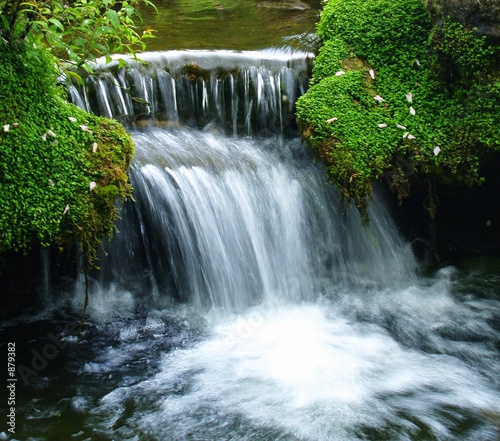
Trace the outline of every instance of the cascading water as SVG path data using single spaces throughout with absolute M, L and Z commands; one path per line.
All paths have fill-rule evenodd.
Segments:
M 431 277 L 420 276 L 409 245 L 401 240 L 380 195 L 375 196 L 369 207 L 370 225 L 364 225 L 356 211 L 342 205 L 334 188 L 326 184 L 323 170 L 315 165 L 297 138 L 282 136 L 293 131 L 293 102 L 306 86 L 307 54 L 278 52 L 236 53 L 222 52 L 178 52 L 150 55 L 148 67 L 116 71 L 104 69 L 89 80 L 87 90 L 69 89 L 74 102 L 129 122 L 137 149 L 131 172 L 135 202 L 125 204 L 114 239 L 105 245 L 100 270 L 92 281 L 88 331 L 81 342 L 65 331 L 64 369 L 51 364 L 24 400 L 25 432 L 31 439 L 204 440 L 497 440 L 499 432 L 500 409 L 498 347 L 500 309 L 495 280 L 486 281 L 480 293 L 467 284 L 459 270 L 447 267 Z M 80 312 L 82 298 L 73 301 Z
M 288 50 L 249 51 L 245 52 L 227 51 L 179 51 L 157 52 L 142 54 L 140 59 L 146 64 L 130 61 L 128 69 L 118 69 L 118 61 L 96 67 L 96 74 L 87 78 L 86 87 L 82 88 L 74 84 L 69 87 L 68 93 L 73 102 L 83 108 L 105 116 L 116 118 L 133 125 L 160 124 L 203 127 L 209 123 L 231 134 L 255 135 L 290 134 L 295 100 L 306 90 L 310 54 Z

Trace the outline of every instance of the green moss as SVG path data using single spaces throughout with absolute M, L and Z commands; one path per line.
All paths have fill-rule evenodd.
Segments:
M 488 46 L 485 41 L 456 23 L 446 22 L 440 27 L 432 27 L 429 17 L 420 0 L 330 0 L 323 10 L 317 28 L 323 43 L 316 58 L 311 89 L 297 102 L 297 120 L 304 137 L 327 165 L 330 179 L 334 181 L 345 198 L 354 201 L 363 212 L 371 192 L 371 183 L 383 176 L 390 178 L 400 197 L 405 197 L 409 190 L 408 176 L 415 173 L 451 184 L 472 185 L 480 183 L 479 166 L 482 157 L 490 150 L 500 150 L 500 83 L 492 68 L 498 60 L 498 48 Z M 327 123 L 332 117 L 338 118 L 335 122 Z M 346 75 L 337 76 L 341 68 Z
M 343 40 L 339 38 L 334 38 L 325 42 L 317 56 L 314 64 L 312 81 L 313 85 L 315 79 L 321 79 L 333 75 L 342 69 L 342 61 L 346 59 L 349 55 L 349 50 Z
M 128 165 L 134 150 L 131 138 L 120 124 L 85 112 L 64 100 L 64 91 L 57 83 L 57 72 L 51 57 L 46 51 L 21 43 L 13 46 L 2 45 L 0 55 L 0 251 L 12 250 L 25 252 L 34 247 L 65 246 L 76 241 L 81 243 L 91 262 L 95 260 L 96 248 L 104 235 L 112 233 L 117 213 L 116 200 L 128 197 L 131 191 L 127 175 Z

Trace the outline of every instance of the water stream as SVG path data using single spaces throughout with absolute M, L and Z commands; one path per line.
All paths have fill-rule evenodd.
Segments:
M 17 440 L 235 440 L 282 441 L 363 440 L 498 440 L 500 419 L 498 268 L 488 272 L 450 267 L 423 276 L 408 244 L 401 238 L 387 208 L 383 191 L 377 191 L 369 206 L 370 225 L 364 225 L 356 211 L 341 204 L 334 186 L 325 184 L 325 174 L 297 138 L 293 120 L 293 101 L 306 88 L 310 54 L 294 51 L 277 50 L 256 52 L 204 51 L 148 53 L 149 66 L 119 72 L 108 66 L 87 80 L 87 89 L 70 88 L 69 95 L 81 107 L 123 120 L 129 126 L 138 150 L 131 171 L 135 202 L 125 203 L 114 239 L 104 244 L 100 271 L 92 276 L 89 317 L 83 339 L 78 339 L 76 327 L 82 307 L 82 279 L 42 283 L 39 308 L 1 324 L 2 341 L 17 341 L 20 366 L 25 366 L 17 391 Z M 4 430 L 0 439 L 10 439 Z

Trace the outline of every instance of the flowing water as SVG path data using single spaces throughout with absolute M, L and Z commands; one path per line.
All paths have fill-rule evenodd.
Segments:
M 320 0 L 273 1 L 251 0 L 155 0 L 156 10 L 147 6 L 140 9 L 144 22 L 143 28 L 153 29 L 156 39 L 148 41 L 149 50 L 220 49 L 253 50 L 282 45 L 284 40 L 297 43 L 306 39 L 309 34 L 314 32 L 320 6 Z
M 124 204 L 113 241 L 104 244 L 100 271 L 92 275 L 87 325 L 81 339 L 76 328 L 83 308 L 83 279 L 51 281 L 48 256 L 42 255 L 45 276 L 40 286 L 40 303 L 31 311 L 1 324 L 1 342 L 16 342 L 18 377 L 16 401 L 16 440 L 212 440 L 305 441 L 340 440 L 498 440 L 500 422 L 498 261 L 485 259 L 423 275 L 409 245 L 399 235 L 379 190 L 369 205 L 370 225 L 364 225 L 356 211 L 342 205 L 333 186 L 325 184 L 325 175 L 296 136 L 293 118 L 293 102 L 306 88 L 311 54 L 284 49 L 250 52 L 214 51 L 171 51 L 146 54 L 149 66 L 132 65 L 126 70 L 103 66 L 87 82 L 87 88 L 69 87 L 69 95 L 80 107 L 120 119 L 129 126 L 137 148 L 131 171 L 135 202 Z M 11 439 L 5 429 L 0 439 Z M 8 413 L 2 401 L 0 414 Z

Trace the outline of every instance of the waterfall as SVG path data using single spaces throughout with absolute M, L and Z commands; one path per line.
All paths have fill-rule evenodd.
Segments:
M 500 407 L 498 350 L 499 330 L 498 273 L 488 278 L 479 273 L 466 276 L 456 268 L 444 268 L 429 276 L 421 275 L 408 243 L 401 239 L 387 209 L 383 192 L 377 190 L 369 204 L 369 224 L 364 224 L 356 210 L 341 202 L 333 185 L 325 183 L 325 172 L 295 135 L 293 125 L 293 101 L 307 86 L 308 54 L 277 50 L 257 52 L 193 51 L 146 54 L 147 66 L 130 61 L 127 67 L 99 65 L 83 89 L 72 84 L 68 95 L 83 108 L 120 119 L 129 127 L 137 148 L 130 174 L 135 200 L 124 203 L 114 238 L 103 245 L 99 271 L 92 275 L 85 339 L 79 340 L 64 328 L 58 335 L 61 353 L 50 359 L 33 386 L 28 386 L 19 411 L 27 415 L 17 438 L 58 439 L 298 441 L 409 440 L 498 440 Z M 40 354 L 54 338 L 54 326 L 50 310 L 39 318 Z M 82 286 L 78 285 L 71 305 L 82 311 Z M 11 332 L 20 335 L 24 328 L 15 321 Z M 51 296 L 51 309 L 55 308 L 56 296 Z
M 131 171 L 135 202 L 124 207 L 118 226 L 119 233 L 107 247 L 110 255 L 101 259 L 100 288 L 119 283 L 127 291 L 152 293 L 152 298 L 165 295 L 202 307 L 219 307 L 227 311 L 241 311 L 260 302 L 278 298 L 296 302 L 314 298 L 335 286 L 385 286 L 406 283 L 414 276 L 415 264 L 409 245 L 402 242 L 380 198 L 375 196 L 370 207 L 371 225 L 364 226 L 356 210 L 343 206 L 333 186 L 326 184 L 324 170 L 315 164 L 298 139 L 283 136 L 289 130 L 294 101 L 307 84 L 309 53 L 266 51 L 246 53 L 223 51 L 174 51 L 146 55 L 146 67 L 133 62 L 125 69 L 99 66 L 96 74 L 88 78 L 86 89 L 69 88 L 75 103 L 86 102 L 85 107 L 116 118 L 127 116 L 137 148 Z M 146 125 L 137 126 L 138 120 L 146 115 L 151 116 Z M 135 104 L 132 95 L 140 98 L 140 104 Z M 192 118 L 196 119 L 195 128 L 190 125 Z M 189 109 L 189 117 L 180 109 Z
M 216 305 L 232 310 L 241 310 L 264 299 L 281 298 L 296 301 L 312 298 L 327 288 L 320 286 L 326 278 L 337 286 L 368 284 L 382 285 L 407 284 L 413 273 L 414 261 L 409 247 L 400 240 L 380 200 L 374 200 L 370 211 L 373 221 L 370 227 L 365 227 L 356 211 L 346 212 L 333 188 L 325 185 L 323 172 L 300 152 L 304 147 L 295 140 L 285 141 L 274 138 L 266 140 L 236 139 L 219 134 L 195 131 L 155 129 L 133 135 L 138 149 L 131 173 L 136 202 L 126 206 L 118 225 L 119 233 L 114 238 L 100 272 L 103 280 L 129 280 L 128 287 L 148 273 L 148 290 L 158 290 L 199 305 Z
M 117 61 L 109 63 L 97 63 L 93 75 L 87 76 L 85 88 L 75 82 L 69 85 L 68 92 L 70 100 L 84 109 L 93 111 L 97 114 L 117 119 L 133 127 L 156 125 L 204 127 L 208 124 L 214 125 L 229 134 L 236 135 L 266 136 L 274 134 L 289 135 L 294 132 L 294 102 L 306 90 L 312 55 L 305 52 L 286 50 L 240 51 L 179 51 L 157 52 L 141 54 L 141 62 L 129 60 L 126 68 L 120 68 Z

